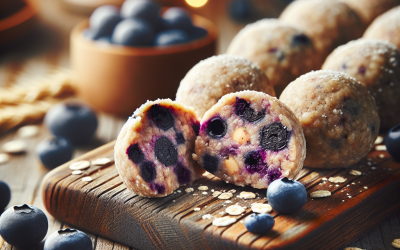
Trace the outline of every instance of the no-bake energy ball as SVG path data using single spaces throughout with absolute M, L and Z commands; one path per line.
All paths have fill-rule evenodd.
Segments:
M 375 19 L 365 32 L 362 38 L 373 39 L 379 39 L 391 42 L 395 45 L 400 49 L 400 6 L 390 10 L 382 15 Z
M 342 44 L 362 36 L 365 27 L 358 15 L 349 7 L 345 4 L 338 1 L 330 0 L 303 0 L 301 1 L 294 1 L 283 11 L 280 17 L 281 20 L 293 25 L 304 31 L 312 40 L 321 58 L 320 65 L 333 49 Z
M 322 69 L 341 71 L 346 73 L 354 77 L 362 83 L 373 96 L 377 104 L 380 120 L 380 129 L 387 130 L 400 123 L 400 51 L 392 44 L 385 41 L 364 39 L 360 39 L 348 43 L 337 48 L 331 53 L 323 65 Z
M 378 134 L 379 128 L 379 118 L 377 108 L 374 100 L 365 87 L 359 83 L 356 79 L 344 73 L 335 71 L 322 70 L 309 73 L 300 77 L 296 80 L 288 85 L 279 99 L 291 108 L 301 123 L 303 128 L 307 144 L 307 153 L 304 165 L 308 167 L 319 168 L 328 168 L 347 167 L 361 160 L 371 149 Z
M 184 106 L 165 98 L 164 100 L 148 101 L 138 109 L 134 113 L 128 120 L 120 132 L 115 147 L 115 164 L 124 183 L 130 190 L 139 195 L 149 197 L 161 197 L 170 194 L 179 187 L 191 183 L 200 176 L 204 170 L 191 158 L 194 151 L 194 143 L 199 130 L 199 122 L 192 108 Z
M 251 90 L 260 91 L 275 96 L 274 88 L 264 73 L 259 66 L 247 59 L 237 56 L 223 54 L 223 55 L 214 56 L 200 62 L 189 71 L 181 82 L 175 100 L 189 106 L 194 107 L 196 114 L 200 117 L 218 101 L 223 95 L 234 92 L 245 90 Z
M 304 135 L 300 123 L 291 110 L 279 100 L 264 93 L 253 91 L 242 91 L 226 95 L 205 114 L 201 122 L 200 133 L 196 140 L 195 153 L 194 157 L 205 170 L 230 183 L 241 186 L 250 185 L 255 188 L 267 188 L 272 181 L 285 177 L 294 178 L 302 168 L 306 150 Z
M 340 1 L 345 3 L 357 13 L 365 25 L 367 26 L 377 17 L 383 13 L 396 6 L 400 4 L 400 1 L 396 0 L 340 0 Z
M 249 59 L 254 62 L 256 62 L 265 73 L 274 87 L 276 94 L 279 95 L 287 85 L 301 75 L 320 68 L 320 63 L 316 52 L 312 42 L 303 32 L 291 25 L 286 24 L 276 19 L 263 19 L 247 26 L 239 32 L 228 47 L 227 54 L 239 55 Z

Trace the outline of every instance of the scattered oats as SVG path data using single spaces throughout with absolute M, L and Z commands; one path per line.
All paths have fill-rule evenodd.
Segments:
M 7 163 L 10 159 L 10 158 L 8 154 L 0 153 L 0 165 Z
M 186 188 L 185 191 L 186 193 L 190 193 L 194 191 L 194 189 L 192 188 Z
M 204 207 L 207 208 L 207 206 Z
M 86 182 L 91 182 L 93 179 L 90 177 L 85 177 L 81 179 L 83 180 L 81 181 Z
M 362 174 L 362 172 L 357 170 L 353 170 L 355 169 L 351 170 L 350 170 L 349 174 L 351 175 L 358 176 Z
M 242 220 L 239 221 L 240 223 L 244 223 L 244 221 Z
M 381 136 L 378 136 L 375 141 L 374 144 L 381 144 L 384 140 L 385 139 Z
M 203 191 L 208 190 L 208 187 L 206 186 L 199 186 L 198 189 L 199 190 Z
M 326 190 L 317 190 L 319 191 L 315 191 L 310 194 L 310 197 L 315 198 L 319 198 L 331 196 L 331 192 Z
M 319 185 L 323 185 L 323 183 L 319 183 Z
M 200 211 L 200 209 L 201 208 L 198 207 L 194 208 L 194 211 Z
M 95 165 L 100 166 L 105 165 L 111 162 L 112 161 L 108 158 L 100 158 L 93 160 L 91 163 L 91 164 L 97 166 Z
M 376 170 L 376 167 L 371 167 L 371 170 Z
M 21 153 L 26 151 L 27 147 L 26 143 L 24 141 L 20 140 L 15 140 L 13 141 L 8 142 L 4 144 L 3 143 L 2 149 L 7 153 L 12 153 L 10 154 L 17 153 Z
M 81 170 L 86 169 L 90 167 L 90 162 L 88 161 L 80 161 L 72 163 L 69 167 L 71 170 Z
M 324 177 L 320 180 L 325 181 L 329 180 L 325 177 Z
M 232 201 L 228 200 L 226 200 L 225 203 L 232 203 Z
M 213 197 L 217 197 L 223 192 L 218 191 L 214 191 L 212 195 Z
M 356 247 L 347 247 L 343 249 L 346 250 L 365 250 L 367 249 L 363 249 Z
M 220 217 L 222 218 L 218 218 L 214 220 L 212 224 L 215 226 L 222 227 L 224 227 L 232 224 L 236 222 L 237 220 L 235 218 L 229 217 Z
M 251 208 L 253 212 L 258 213 L 268 213 L 272 211 L 272 207 L 268 204 L 258 203 L 253 203 L 252 205 L 251 203 Z
M 386 146 L 384 145 L 378 145 L 374 147 L 376 148 L 375 149 L 378 151 L 386 151 Z
M 339 184 L 336 184 L 335 187 L 339 187 Z
M 177 190 L 177 193 L 181 193 L 181 190 Z
M 347 179 L 348 178 L 344 178 L 340 176 L 335 176 L 337 177 L 331 177 L 327 180 L 329 180 L 329 182 L 336 183 L 344 183 Z
M 227 207 L 225 211 L 227 213 L 230 215 L 239 215 L 243 213 L 245 211 L 245 207 L 241 207 L 240 205 L 230 205 L 232 206 Z
M 202 218 L 203 220 L 207 219 L 211 219 L 214 217 L 210 214 L 206 214 L 202 216 Z
M 228 192 L 233 194 L 237 192 L 236 191 L 235 189 L 232 189 L 228 191 Z
M 223 193 L 217 197 L 219 198 L 217 199 L 221 199 L 225 200 L 229 199 L 233 197 L 233 194 L 231 193 Z
M 211 189 L 211 192 L 214 192 L 214 189 Z
M 208 193 L 206 192 L 202 192 L 202 195 L 208 195 Z
M 78 175 L 82 174 L 82 171 L 80 170 L 76 170 L 71 173 L 73 175 Z
M 368 189 L 368 187 L 366 186 L 364 186 L 364 189 Z
M 400 249 L 400 239 L 394 239 L 392 243 L 392 246 L 396 248 Z
M 172 202 L 176 202 L 174 199 Z
M 256 198 L 256 197 L 255 193 L 252 192 L 248 192 L 242 191 L 239 196 L 240 198 L 247 199 L 252 199 Z
M 380 159 L 381 158 L 385 158 L 385 155 L 383 154 L 379 154 Z
M 352 196 L 348 196 L 348 198 L 352 198 Z
M 329 185 L 329 187 L 332 187 L 332 185 Z
M 229 183 L 229 181 L 226 181 L 226 183 Z
M 173 193 L 174 194 L 176 194 L 175 190 Z
M 223 211 L 222 211 L 218 213 L 221 215 L 225 215 L 227 213 Z
M 193 196 L 198 196 L 198 194 L 193 194 Z
M 18 135 L 22 138 L 28 138 L 36 136 L 39 132 L 39 127 L 36 125 L 28 125 L 23 127 L 22 126 L 19 130 L 18 128 Z
M 342 202 L 345 202 L 345 200 L 342 200 Z

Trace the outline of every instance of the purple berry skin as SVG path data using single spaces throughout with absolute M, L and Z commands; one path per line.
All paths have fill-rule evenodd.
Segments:
M 160 31 L 164 29 L 163 21 L 160 15 L 160 8 L 155 2 L 148 0 L 126 0 L 122 5 L 120 13 L 123 18 L 128 18 L 139 19 L 144 20 L 150 24 L 155 31 Z
M 163 18 L 164 24 L 167 29 L 177 29 L 189 32 L 193 29 L 193 24 L 190 15 L 187 11 L 182 8 L 176 7 L 172 7 L 165 11 L 162 16 Z
M 90 28 L 92 35 L 92 39 L 98 39 L 98 38 L 111 35 L 115 27 L 121 20 L 119 13 L 119 9 L 112 5 L 103 5 L 94 10 L 89 20 Z
M 40 159 L 42 163 L 45 167 L 49 169 L 53 169 L 69 161 L 72 157 L 74 149 L 70 142 L 64 138 L 58 137 L 54 137 L 56 138 L 46 139 L 40 142 L 36 147 L 36 154 Z
M 390 129 L 385 139 L 385 143 L 388 153 L 396 160 L 394 161 L 400 162 L 400 124 L 399 124 Z
M 163 31 L 157 34 L 154 40 L 154 45 L 157 46 L 164 46 L 178 44 L 186 43 L 190 41 L 189 35 L 184 31 L 182 30 L 175 29 L 173 30 L 169 30 Z
M 45 242 L 44 246 L 44 250 L 92 250 L 92 241 L 88 235 L 78 230 L 74 229 L 67 228 L 65 229 L 59 230 L 53 233 L 49 236 Z
M 44 121 L 47 127 L 48 127 L 52 134 L 58 137 L 62 137 L 66 139 L 74 145 L 82 145 L 88 143 L 92 138 L 97 128 L 98 124 L 97 118 L 94 112 L 87 106 L 82 104 L 76 103 L 62 103 L 54 106 L 48 111 L 45 117 Z
M 46 215 L 38 208 L 34 206 L 23 204 L 25 205 L 11 207 L 2 214 L 0 218 L 0 234 L 3 239 L 11 245 L 21 248 L 33 247 L 40 243 L 46 235 L 48 228 L 48 223 Z
M 2 181 L 0 181 L 0 215 L 7 206 L 9 204 L 11 197 L 11 191 L 8 184 Z
M 268 201 L 272 208 L 278 212 L 284 214 L 289 214 L 294 213 L 298 211 L 303 207 L 307 200 L 307 192 L 304 185 L 297 181 L 289 179 L 285 176 L 284 178 L 275 180 L 268 186 L 267 193 L 267 197 Z
M 268 233 L 273 227 L 275 222 L 273 217 L 269 214 L 256 214 L 254 213 L 245 218 L 244 222 L 246 229 L 252 233 L 257 234 L 258 234 L 262 235 Z
M 147 21 L 139 19 L 133 19 L 129 18 L 124 20 L 117 24 L 112 35 L 112 43 L 121 45 L 130 46 L 152 46 L 155 35 L 155 32 L 151 25 Z

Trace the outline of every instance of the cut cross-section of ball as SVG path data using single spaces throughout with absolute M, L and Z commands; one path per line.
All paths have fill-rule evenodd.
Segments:
M 261 92 L 251 91 L 241 91 L 223 96 L 218 103 L 205 113 L 202 120 L 199 135 L 196 140 L 196 155 L 199 163 L 204 169 L 226 181 L 240 186 L 249 185 L 256 188 L 267 188 L 272 181 L 285 177 L 294 178 L 302 168 L 306 151 L 304 134 L 300 123 L 293 112 L 284 104 L 277 99 Z
M 185 185 L 191 183 L 200 176 L 204 170 L 191 158 L 194 151 L 194 145 L 196 137 L 199 131 L 199 122 L 193 108 L 187 107 L 168 99 L 163 100 L 149 101 L 136 110 L 123 127 L 118 137 L 115 148 L 115 164 L 124 183 L 130 190 L 139 195 L 149 197 L 161 197 L 170 194 L 181 185 Z

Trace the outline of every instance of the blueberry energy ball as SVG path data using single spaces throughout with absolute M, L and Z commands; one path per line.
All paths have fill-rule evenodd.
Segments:
M 377 104 L 380 120 L 380 129 L 387 130 L 400 123 L 400 51 L 391 43 L 384 41 L 364 39 L 360 39 L 348 43 L 337 48 L 329 55 L 322 68 L 331 70 L 342 71 L 355 78 L 361 82 L 373 96 Z
M 319 168 L 326 168 L 347 167 L 361 160 L 371 149 L 378 134 L 379 128 L 379 118 L 377 108 L 374 100 L 365 87 L 360 84 L 356 79 L 344 73 L 335 71 L 321 70 L 322 71 L 311 72 L 298 78 L 293 82 L 289 84 L 280 97 L 281 101 L 288 105 L 300 121 L 303 128 L 305 137 L 307 142 L 307 156 L 305 160 L 304 165 L 308 167 Z
M 345 3 L 357 13 L 366 26 L 370 25 L 373 20 L 377 17 L 383 13 L 396 6 L 400 4 L 400 0 L 340 0 L 340 1 Z
M 195 108 L 196 114 L 200 117 L 215 104 L 223 95 L 230 93 L 245 90 L 252 90 L 264 92 L 275 97 L 275 92 L 270 82 L 258 65 L 254 64 L 249 60 L 239 56 L 227 55 L 222 55 L 214 56 L 200 62 L 189 71 L 181 82 L 176 95 L 176 101 L 180 102 L 187 105 Z
M 203 171 L 192 158 L 194 151 L 194 142 L 199 130 L 199 122 L 192 108 L 187 107 L 168 99 L 163 100 L 149 101 L 136 110 L 123 127 L 117 139 L 115 150 L 115 164 L 123 181 L 128 188 L 138 195 L 149 197 L 161 197 L 170 194 L 179 187 L 191 183 L 201 175 Z
M 364 33 L 363 38 L 372 39 L 379 39 L 388 41 L 396 45 L 400 50 L 400 6 L 388 11 L 377 18 L 373 22 Z
M 261 92 L 251 91 L 242 91 L 226 95 L 205 114 L 201 122 L 200 133 L 196 140 L 196 153 L 194 157 L 205 170 L 230 183 L 241 186 L 248 185 L 260 189 L 267 188 L 272 181 L 284 177 L 294 178 L 302 168 L 306 150 L 305 145 L 305 140 L 300 123 L 290 109 L 276 98 Z
M 365 29 L 364 25 L 356 13 L 345 4 L 337 1 L 327 0 L 304 0 L 302 1 L 294 1 L 282 12 L 280 19 L 299 28 L 301 30 L 312 39 L 313 43 L 321 58 L 320 65 L 321 65 L 330 52 L 338 46 L 354 39 L 361 37 Z
M 263 19 L 247 26 L 239 32 L 228 47 L 227 54 L 239 55 L 256 62 L 265 73 L 274 87 L 276 94 L 279 95 L 287 85 L 301 75 L 320 68 L 320 62 L 318 62 L 318 56 L 310 39 L 298 29 L 276 19 Z

